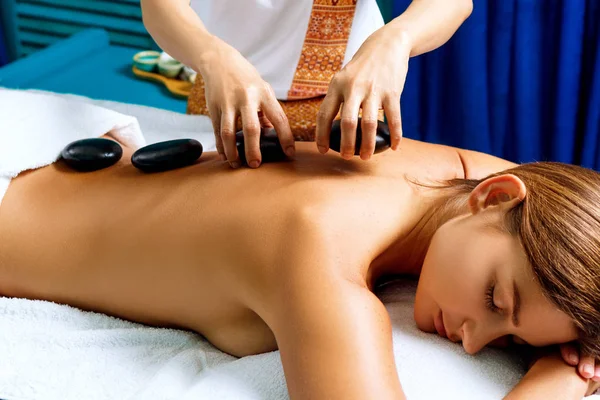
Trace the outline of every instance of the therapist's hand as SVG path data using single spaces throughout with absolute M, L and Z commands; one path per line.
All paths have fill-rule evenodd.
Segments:
M 274 127 L 277 133 L 282 147 L 288 156 L 293 156 L 295 152 L 295 144 L 287 118 L 270 85 L 263 80 L 257 71 L 239 52 L 229 45 L 215 37 L 210 43 L 211 47 L 200 71 L 205 83 L 205 91 L 207 104 L 215 135 L 217 150 L 223 160 L 227 160 L 233 168 L 238 168 L 240 164 L 235 138 L 237 117 L 241 115 L 245 144 L 245 155 L 250 167 L 255 168 L 259 166 L 262 159 L 259 145 L 261 127 Z
M 361 159 L 367 160 L 374 154 L 378 112 L 383 107 L 390 130 L 392 149 L 397 150 L 402 136 L 400 105 L 400 97 L 404 86 L 411 49 L 411 45 L 407 35 L 388 30 L 386 25 L 374 33 L 366 40 L 348 64 L 332 78 L 329 89 L 318 114 L 316 132 L 316 141 L 320 152 L 324 154 L 328 151 L 331 126 L 341 106 L 341 128 L 342 134 L 340 152 L 343 158 L 350 159 L 354 154 L 357 124 L 360 108 L 362 108 L 362 142 L 360 152 Z

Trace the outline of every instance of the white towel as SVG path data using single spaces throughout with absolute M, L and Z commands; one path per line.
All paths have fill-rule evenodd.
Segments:
M 23 171 L 48 165 L 57 160 L 62 149 L 68 144 L 76 140 L 101 136 L 108 133 L 126 145 L 136 148 L 145 144 L 138 122 L 134 117 L 121 114 L 95 105 L 42 93 L 4 89 L 0 88 L 0 204 L 11 179 Z
M 261 399 L 276 400 L 288 398 L 285 381 L 278 352 L 269 353 L 237 359 L 219 351 L 199 336 L 185 331 L 153 328 L 120 320 L 100 314 L 81 311 L 71 307 L 48 302 L 6 298 L 0 298 L 0 398 L 8 400 L 82 400 L 108 399 L 149 400 L 169 399 L 186 400 L 215 399 L 232 400 Z M 523 372 L 522 365 L 515 356 L 493 349 L 487 349 L 476 356 L 468 356 L 460 346 L 432 334 L 425 334 L 416 328 L 412 317 L 415 286 L 411 282 L 391 286 L 381 296 L 392 319 L 395 357 L 399 375 L 409 400 L 452 399 L 500 399 L 517 383 Z

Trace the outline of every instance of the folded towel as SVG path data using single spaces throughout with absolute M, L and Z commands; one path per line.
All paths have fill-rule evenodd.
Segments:
M 70 94 L 63 94 L 45 91 L 33 90 L 27 90 L 27 92 L 44 94 L 48 96 L 60 97 L 71 101 L 84 102 L 115 111 L 122 114 L 135 117 L 138 121 L 147 143 L 149 144 L 161 141 L 186 138 L 192 138 L 201 142 L 203 146 L 204 152 L 216 151 L 215 141 L 212 123 L 208 116 L 200 115 L 190 115 L 152 107 L 134 104 L 103 100 L 92 99 L 82 96 Z
M 59 158 L 61 150 L 69 143 L 76 140 L 101 136 L 108 133 L 126 145 L 136 148 L 145 144 L 138 122 L 135 118 L 90 104 L 46 94 L 0 88 L 0 204 L 11 179 L 17 176 L 20 172 L 49 165 Z

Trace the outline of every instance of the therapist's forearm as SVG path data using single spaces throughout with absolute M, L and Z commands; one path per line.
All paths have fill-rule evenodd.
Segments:
M 389 31 L 393 36 L 400 38 L 407 38 L 411 46 L 410 56 L 416 56 L 433 50 L 444 44 L 456 31 L 471 13 L 473 5 L 472 0 L 413 0 L 405 12 L 386 25 L 385 29 Z
M 581 400 L 585 395 L 588 387 L 588 383 L 578 375 L 575 368 L 566 364 L 559 356 L 549 356 L 537 361 L 518 384 L 503 400 L 545 400 L 550 399 L 573 400 Z
M 153 38 L 162 49 L 181 62 L 200 72 L 212 47 L 219 42 L 208 32 L 201 20 L 189 4 L 189 0 L 141 0 L 141 5 L 144 25 Z

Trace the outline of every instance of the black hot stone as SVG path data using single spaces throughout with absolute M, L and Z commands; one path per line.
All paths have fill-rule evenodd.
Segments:
M 287 157 L 281 146 L 275 130 L 272 128 L 262 128 L 261 131 L 260 144 L 259 144 L 262 157 L 262 162 L 275 162 L 287 160 Z M 238 131 L 236 134 L 236 144 L 238 153 L 240 160 L 244 165 L 247 164 L 245 153 L 245 144 L 243 131 Z
M 391 140 L 388 125 L 382 121 L 378 121 L 376 132 L 376 137 L 374 154 L 380 153 L 391 147 Z M 341 138 L 341 124 L 340 120 L 335 120 L 332 125 L 330 136 L 330 148 L 336 152 L 340 152 Z M 361 118 L 359 118 L 357 124 L 357 129 L 354 155 L 360 155 L 360 150 L 362 139 Z
M 180 168 L 191 165 L 202 155 L 203 149 L 202 144 L 198 141 L 194 139 L 179 139 L 156 143 L 140 148 L 132 155 L 131 162 L 137 168 L 145 172 L 158 172 Z
M 78 171 L 86 172 L 98 170 L 112 166 L 121 159 L 123 152 L 121 146 L 116 142 L 112 140 L 101 138 L 91 138 L 76 141 L 69 144 L 61 151 L 61 156 L 68 166 Z

